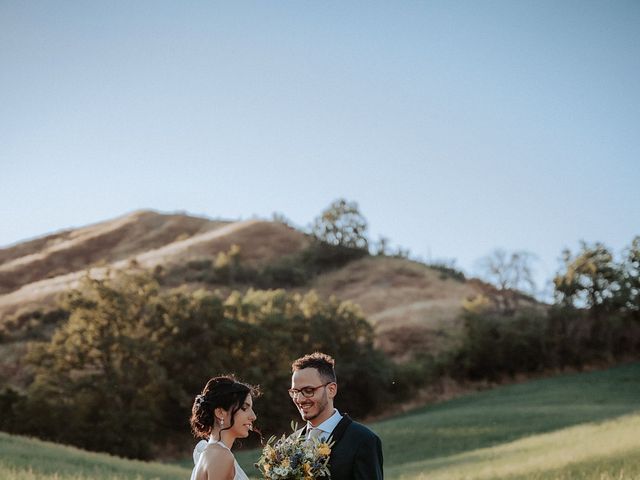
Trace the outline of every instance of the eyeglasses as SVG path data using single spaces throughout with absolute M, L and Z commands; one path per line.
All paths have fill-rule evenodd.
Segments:
M 305 398 L 310 398 L 314 395 L 316 390 L 323 387 L 335 382 L 327 382 L 326 384 L 320 385 L 316 387 L 312 387 L 308 386 L 301 389 L 296 389 L 292 388 L 288 390 L 288 392 L 291 398 L 294 399 L 301 393 Z

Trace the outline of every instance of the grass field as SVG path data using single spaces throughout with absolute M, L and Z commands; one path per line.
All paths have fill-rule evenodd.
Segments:
M 417 410 L 370 426 L 383 440 L 386 479 L 448 478 L 524 478 L 585 478 L 601 480 L 620 477 L 601 476 L 590 462 L 595 461 L 605 475 L 610 471 L 615 475 L 624 467 L 626 478 L 640 478 L 640 429 L 637 429 L 637 441 L 627 432 L 620 434 L 625 443 L 614 452 L 605 450 L 603 444 L 605 433 L 623 428 L 626 422 L 616 423 L 617 418 L 636 419 L 634 412 L 640 415 L 640 364 L 632 364 L 603 371 L 559 376 L 490 390 Z M 523 462 L 512 452 L 529 446 L 526 441 L 548 443 L 550 452 L 564 451 L 564 462 L 557 461 L 546 469 L 545 454 L 538 454 L 539 450 L 531 450 L 528 471 L 517 470 L 517 475 L 506 467 Z M 582 450 L 591 452 L 591 457 L 578 457 L 555 435 L 564 435 L 567 442 L 582 441 Z M 248 473 L 256 455 L 255 451 L 238 454 L 240 462 Z M 582 469 L 592 476 L 562 476 L 573 468 Z M 590 429 L 584 438 L 577 435 L 572 427 Z M 604 460 L 598 452 L 606 452 Z
M 123 479 L 160 480 L 189 479 L 190 470 L 178 466 L 127 460 L 102 454 L 87 452 L 78 449 L 27 438 L 13 436 L 0 432 L 0 480 L 125 480 Z
M 410 479 L 487 479 L 498 478 L 521 479 L 553 479 L 557 478 L 584 479 L 618 478 L 640 478 L 640 413 L 597 424 L 591 424 L 568 428 L 551 433 L 536 435 L 488 448 L 482 448 L 446 457 L 428 459 L 392 466 L 386 470 L 387 478 Z
M 420 409 L 405 415 L 370 425 L 383 439 L 385 459 L 385 476 L 386 480 L 469 479 L 549 480 L 605 480 L 640 479 L 640 363 L 603 371 L 563 376 L 495 389 Z M 0 479 L 14 480 L 41 479 L 48 480 L 184 479 L 189 478 L 190 467 L 185 467 L 129 461 L 32 440 L 0 434 Z M 252 466 L 259 452 L 251 451 L 238 453 L 238 460 L 250 476 L 255 472 Z

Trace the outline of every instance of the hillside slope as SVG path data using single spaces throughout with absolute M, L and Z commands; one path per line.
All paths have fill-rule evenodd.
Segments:
M 300 251 L 310 243 L 306 235 L 281 223 L 257 220 L 231 222 L 217 221 L 180 214 L 165 214 L 149 211 L 138 211 L 115 219 L 72 230 L 56 233 L 8 247 L 0 250 L 0 318 L 19 311 L 54 305 L 59 294 L 77 285 L 79 279 L 88 272 L 95 277 L 102 277 L 108 270 L 126 269 L 132 261 L 143 268 L 152 269 L 157 266 L 169 268 L 204 259 L 215 260 L 217 253 L 228 251 L 232 244 L 240 245 L 243 265 L 253 266 L 267 263 Z M 427 336 L 447 330 L 458 316 L 463 298 L 479 293 L 474 283 L 451 279 L 424 265 L 401 258 L 368 257 L 351 263 L 340 269 L 320 275 L 303 289 L 316 289 L 321 296 L 335 295 L 359 304 L 370 321 L 386 339 L 383 346 L 390 351 L 409 341 L 424 342 Z
M 4 480 L 117 480 L 133 479 L 148 480 L 170 480 L 185 479 L 189 477 L 190 470 L 172 465 L 123 459 L 109 455 L 89 452 L 75 448 L 18 436 L 14 436 L 0 432 L 0 477 Z
M 80 279 L 89 272 L 92 277 L 101 278 L 110 270 L 126 269 L 132 261 L 144 268 L 151 269 L 158 265 L 166 267 L 204 258 L 214 259 L 219 252 L 225 252 L 234 244 L 240 246 L 244 263 L 251 264 L 266 262 L 301 249 L 309 242 L 305 235 L 283 224 L 256 220 L 233 222 L 222 222 L 181 215 L 169 215 L 146 211 L 136 212 L 114 220 L 29 241 L 0 251 L 0 318 L 23 309 L 53 306 L 60 293 L 77 286 Z
M 25 242 L 0 250 L 0 293 L 8 293 L 30 283 L 86 269 L 99 263 L 110 264 L 191 236 L 223 226 L 226 222 L 216 222 L 205 219 L 183 215 L 165 215 L 149 211 L 139 211 L 108 221 L 85 227 L 53 234 L 37 239 Z
M 311 243 L 307 235 L 282 223 L 254 219 L 245 221 L 217 221 L 180 214 L 165 214 L 149 211 L 139 211 L 108 221 L 31 240 L 0 250 L 0 327 L 19 317 L 27 319 L 18 321 L 23 324 L 28 321 L 28 312 L 54 308 L 63 293 L 77 286 L 86 274 L 98 279 L 116 270 L 127 270 L 133 265 L 152 271 L 159 268 L 165 273 L 167 287 L 182 285 L 192 288 L 220 289 L 223 294 L 233 288 L 249 288 L 251 284 L 229 285 L 208 283 L 204 275 L 192 275 L 194 265 L 213 265 L 218 255 L 236 245 L 240 247 L 242 266 L 250 269 L 274 264 L 286 257 L 290 260 Z M 350 262 L 338 269 L 325 270 L 306 284 L 293 289 L 302 293 L 314 289 L 324 299 L 332 296 L 359 304 L 366 317 L 375 328 L 377 346 L 397 360 L 405 360 L 415 351 L 435 352 L 448 349 L 459 338 L 461 305 L 465 299 L 484 292 L 479 281 L 466 281 L 401 257 L 369 256 Z M 5 360 L 0 363 L 0 379 L 20 379 L 20 359 L 26 350 L 25 338 L 17 338 L 12 345 L 0 342 L 0 353 Z M 40 332 L 39 337 L 47 336 L 45 332 Z
M 375 326 L 379 347 L 396 358 L 401 358 L 404 353 L 417 349 L 436 351 L 448 348 L 455 339 L 460 326 L 458 320 L 461 313 L 463 299 L 479 294 L 476 284 L 450 278 L 437 271 L 419 263 L 400 258 L 384 257 L 367 257 L 350 263 L 342 269 L 319 276 L 311 285 L 321 295 L 327 297 L 331 295 L 352 301 L 360 306 L 367 318 Z

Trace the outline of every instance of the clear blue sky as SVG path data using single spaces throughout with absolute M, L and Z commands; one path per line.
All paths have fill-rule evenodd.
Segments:
M 358 202 L 370 225 L 372 239 L 383 235 L 427 260 L 456 259 L 459 267 L 472 274 L 476 260 L 496 248 L 531 251 L 539 256 L 538 279 L 551 278 L 563 247 L 577 248 L 579 240 L 602 241 L 619 251 L 640 231 L 640 1 L 510 1 L 366 2 L 318 1 L 265 2 L 161 1 L 111 2 L 1 0 L 0 5 L 0 246 L 61 229 L 93 223 L 143 208 L 227 218 L 269 217 L 278 211 L 299 225 L 306 225 L 333 200 L 341 196 Z

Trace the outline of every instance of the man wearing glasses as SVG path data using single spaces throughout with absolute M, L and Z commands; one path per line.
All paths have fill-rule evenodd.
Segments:
M 292 365 L 292 381 L 289 393 L 302 417 L 308 424 L 296 434 L 311 438 L 318 438 L 322 441 L 334 441 L 329 462 L 329 468 L 332 480 L 383 480 L 383 458 L 380 438 L 368 428 L 336 410 L 332 404 L 338 390 L 334 366 L 334 359 L 328 355 L 317 352 L 295 360 Z

